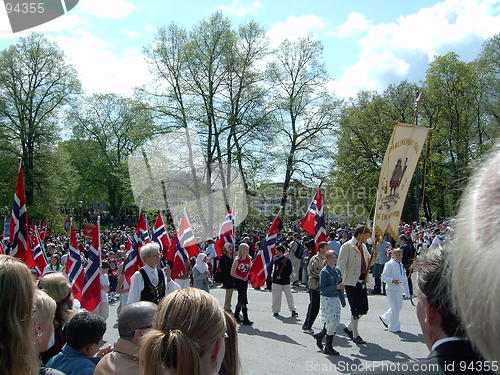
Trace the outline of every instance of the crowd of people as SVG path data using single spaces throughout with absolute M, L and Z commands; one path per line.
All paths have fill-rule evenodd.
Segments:
M 132 277 L 129 286 L 124 275 L 125 242 L 133 229 L 124 227 L 118 230 L 106 230 L 102 233 L 101 304 L 92 312 L 85 311 L 73 296 L 70 282 L 64 272 L 64 265 L 67 260 L 68 238 L 61 236 L 48 236 L 46 247 L 51 262 L 41 274 L 29 269 L 18 259 L 0 254 L 0 304 L 2 312 L 0 319 L 0 374 L 238 374 L 241 368 L 238 351 L 237 324 L 252 325 L 249 315 L 251 303 L 248 293 L 250 268 L 264 238 L 264 228 L 237 236 L 235 244 L 227 243 L 218 258 L 212 240 L 200 245 L 200 254 L 186 261 L 182 274 L 173 281 L 170 263 L 162 259 L 158 243 L 148 243 L 141 248 L 140 256 L 144 265 Z M 334 346 L 342 309 L 349 304 L 351 320 L 343 330 L 357 346 L 367 344 L 361 337 L 359 322 L 369 313 L 368 278 L 374 278 L 373 294 L 386 294 L 388 310 L 378 318 L 391 333 L 401 331 L 399 315 L 404 297 L 416 302 L 416 313 L 430 356 L 424 361 L 439 364 L 442 373 L 448 373 L 445 363 L 457 360 L 470 362 L 498 360 L 500 356 L 496 344 L 500 336 L 496 323 L 496 292 L 500 287 L 495 266 L 499 256 L 494 239 L 494 228 L 500 219 L 500 154 L 497 149 L 473 177 L 466 192 L 456 221 L 444 222 L 401 224 L 398 239 L 372 237 L 371 229 L 363 225 L 352 228 L 335 225 L 328 227 L 328 241 L 317 243 L 294 226 L 278 235 L 273 259 L 268 268 L 267 288 L 271 289 L 270 316 L 280 317 L 283 293 L 292 317 L 299 316 L 291 290 L 303 286 L 309 294 L 309 303 L 302 328 L 305 333 L 312 334 L 318 348 L 328 355 L 339 355 Z M 107 303 L 119 301 L 118 327 L 119 339 L 113 346 L 100 347 L 109 313 Z M 224 305 L 209 293 L 218 284 L 226 291 Z M 498 368 L 468 367 L 468 373 L 492 373 Z M 88 242 L 81 237 L 79 245 L 82 256 L 86 258 Z M 318 315 L 323 328 L 316 333 L 311 330 Z M 475 261 L 471 262 L 470 251 L 476 251 Z M 412 285 L 412 272 L 416 273 L 416 285 Z M 233 306 L 233 291 L 238 295 Z

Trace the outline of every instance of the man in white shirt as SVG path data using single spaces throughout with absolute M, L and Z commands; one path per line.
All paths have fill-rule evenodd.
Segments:
M 160 252 L 160 246 L 156 243 L 150 243 L 143 246 L 140 250 L 140 255 L 141 259 L 145 265 L 142 268 L 135 272 L 131 279 L 131 283 L 127 302 L 128 304 L 139 301 L 148 301 L 158 304 L 163 297 L 175 290 L 181 287 L 171 279 L 171 268 L 167 265 L 163 270 L 158 267 L 161 259 Z
M 104 261 L 101 265 L 100 275 L 101 291 L 101 301 L 94 311 L 92 312 L 100 316 L 106 321 L 109 315 L 109 311 L 108 292 L 110 288 L 108 273 L 110 269 L 109 263 Z

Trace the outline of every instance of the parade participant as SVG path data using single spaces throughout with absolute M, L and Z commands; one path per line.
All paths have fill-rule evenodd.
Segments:
M 335 252 L 337 255 L 338 256 L 340 252 L 341 244 L 340 242 L 336 240 L 336 234 L 334 231 L 329 233 L 329 239 L 328 243 L 329 245 L 329 249 Z
M 106 323 L 103 318 L 95 314 L 85 311 L 75 314 L 69 322 L 66 329 L 66 343 L 63 347 L 61 352 L 48 361 L 47 366 L 61 371 L 68 375 L 93 375 L 97 363 L 101 356 L 112 350 L 109 348 L 99 350 L 99 346 L 106 330 Z M 97 353 L 98 357 L 94 357 Z
M 403 250 L 398 248 L 391 251 L 391 255 L 392 259 L 385 264 L 381 277 L 383 282 L 386 283 L 386 293 L 390 308 L 381 316 L 379 318 L 388 331 L 395 333 L 400 332 L 400 326 L 399 315 L 402 307 L 403 297 L 403 291 L 406 296 L 409 296 L 408 282 L 407 280 L 405 267 L 401 264 L 403 255 Z
M 131 284 L 128 299 L 128 304 L 139 301 L 148 301 L 158 304 L 163 297 L 175 290 L 180 288 L 178 284 L 171 280 L 171 271 L 169 266 L 165 266 L 163 270 L 158 267 L 161 258 L 159 245 L 156 243 L 149 243 L 141 247 L 140 254 L 141 259 L 145 265 L 131 276 Z
M 139 373 L 139 364 L 138 360 L 139 346 L 141 340 L 145 333 L 151 328 L 153 318 L 158 306 L 151 302 L 142 301 L 132 303 L 124 307 L 118 318 L 118 327 L 119 337 L 114 345 L 113 350 L 102 358 L 97 365 L 95 370 L 94 375 L 135 375 Z
M 279 313 L 281 308 L 281 301 L 283 292 L 284 292 L 288 306 L 291 312 L 291 316 L 294 317 L 298 316 L 294 303 L 290 282 L 290 277 L 292 273 L 292 262 L 285 255 L 286 250 L 284 246 L 280 245 L 275 248 L 275 258 L 273 262 L 272 285 L 272 309 L 274 317 L 279 317 Z
M 47 361 L 55 355 L 60 352 L 65 343 L 65 335 L 64 330 L 66 325 L 75 313 L 74 304 L 71 285 L 68 279 L 64 274 L 57 272 L 53 273 L 50 273 L 42 277 L 38 283 L 38 288 L 44 291 L 52 298 L 53 298 L 57 305 L 54 322 L 54 341 L 49 345 L 49 349 L 45 352 L 41 353 L 42 363 L 47 363 Z
M 209 293 L 210 292 L 209 285 L 209 278 L 210 272 L 207 264 L 211 259 L 204 253 L 199 253 L 197 256 L 196 263 L 193 269 L 193 287 L 198 288 L 204 290 Z
M 100 275 L 101 293 L 101 301 L 97 307 L 92 312 L 100 316 L 105 320 L 109 317 L 109 310 L 108 293 L 110 289 L 110 284 L 109 280 L 108 273 L 110 269 L 110 264 L 107 262 L 102 262 L 101 265 Z
M 372 268 L 372 274 L 374 278 L 375 285 L 372 294 L 376 295 L 379 294 L 386 294 L 386 283 L 381 280 L 381 276 L 384 269 L 384 265 L 391 259 L 386 253 L 391 249 L 391 244 L 387 241 L 388 235 L 386 234 L 381 242 L 378 243 L 377 248 L 377 254 L 376 258 L 375 263 Z M 376 235 L 376 242 L 378 242 L 380 236 Z
M 127 281 L 124 273 L 124 269 L 125 263 L 123 262 L 119 265 L 117 274 L 118 278 L 117 283 L 116 292 L 119 296 L 119 304 L 117 310 L 117 314 L 119 315 L 122 308 L 127 305 L 128 298 L 128 294 L 130 287 Z
M 226 337 L 228 341 L 233 339 L 226 334 L 227 327 L 225 315 L 217 299 L 204 291 L 194 288 L 178 289 L 162 300 L 153 319 L 152 329 L 144 336 L 139 353 L 140 363 L 140 370 L 142 375 L 161 375 L 165 374 L 186 375 L 215 375 L 219 373 L 225 355 Z M 233 369 L 229 369 L 228 373 L 233 374 Z
M 408 280 L 408 286 L 410 295 L 406 297 L 413 297 L 413 286 L 411 276 L 411 266 L 414 260 L 416 255 L 414 246 L 410 239 L 404 234 L 399 235 L 399 242 L 401 250 L 402 248 L 403 254 L 402 263 L 406 270 L 406 276 Z
M 299 275 L 300 265 L 301 267 L 302 256 L 305 249 L 303 245 L 300 240 L 300 236 L 299 233 L 294 233 L 291 242 L 289 246 L 290 250 L 289 253 L 288 258 L 291 262 L 293 268 L 293 272 L 291 276 L 291 281 L 293 285 L 297 286 L 300 284 Z
M 234 279 L 231 275 L 231 270 L 233 262 L 233 244 L 229 243 L 226 243 L 223 248 L 223 252 L 220 258 L 219 264 L 220 274 L 222 284 L 222 288 L 225 289 L 225 295 L 224 310 L 230 313 L 232 312 L 231 308 L 232 304 L 231 301 L 235 286 Z
M 42 276 L 48 274 L 46 273 L 55 272 L 63 272 L 64 266 L 61 264 L 60 260 L 60 256 L 57 254 L 53 254 L 50 258 L 50 263 L 45 267 L 43 271 Z
M 344 292 L 344 285 L 340 271 L 336 267 L 337 259 L 337 255 L 335 251 L 331 250 L 327 252 L 325 259 L 326 264 L 320 272 L 320 319 L 323 324 L 323 330 L 313 335 L 316 340 L 318 348 L 323 349 L 322 341 L 326 334 L 326 345 L 324 349 L 324 354 L 340 355 L 333 347 L 333 337 L 336 332 L 336 328 L 340 321 L 341 307 L 345 305 Z
M 324 262 L 326 258 L 326 255 L 329 250 L 328 244 L 325 240 L 319 243 L 319 252 L 310 259 L 308 266 L 308 283 L 310 302 L 308 308 L 307 315 L 302 327 L 302 330 L 307 333 L 314 334 L 312 326 L 319 312 L 320 304 L 320 292 L 319 288 L 320 286 L 319 277 L 320 273 L 324 266 Z
M 39 370 L 37 350 L 33 333 L 33 325 L 32 318 L 33 306 L 34 284 L 29 270 L 23 262 L 16 258 L 0 254 L 0 304 L 1 308 L 0 329 L 0 372 L 4 374 L 36 374 Z
M 252 260 L 249 255 L 249 245 L 243 242 L 239 245 L 238 254 L 233 263 L 231 269 L 231 275 L 234 279 L 234 281 L 238 295 L 238 299 L 234 315 L 237 322 L 246 325 L 251 325 L 254 323 L 248 319 L 248 307 L 247 309 L 248 301 L 247 293 L 248 285 L 248 278 L 250 269 L 252 264 Z M 240 311 L 243 313 L 243 320 L 241 320 Z
M 351 311 L 351 321 L 344 331 L 356 344 L 365 344 L 366 342 L 360 337 L 358 329 L 359 319 L 368 312 L 368 302 L 366 286 L 366 275 L 371 265 L 370 260 L 370 255 L 366 247 L 365 243 L 371 234 L 371 230 L 362 224 L 355 229 L 353 237 L 342 245 L 337 265 L 343 277 L 345 288 Z
M 463 194 L 462 199 L 456 221 L 455 231 L 449 244 L 449 265 L 448 269 L 454 305 L 465 326 L 465 330 L 473 343 L 489 361 L 500 361 L 500 328 L 498 324 L 498 305 L 500 282 L 498 268 L 500 257 L 498 237 L 498 230 L 500 226 L 500 142 L 476 171 Z

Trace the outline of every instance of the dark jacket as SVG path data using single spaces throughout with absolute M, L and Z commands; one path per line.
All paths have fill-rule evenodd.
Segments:
M 352 374 L 359 374 L 382 375 L 386 374 L 399 375 L 409 375 L 408 368 L 413 369 L 413 374 L 456 375 L 470 374 L 493 375 L 493 372 L 483 370 L 487 365 L 492 366 L 494 362 L 485 361 L 480 354 L 475 351 L 470 343 L 464 339 L 460 341 L 451 341 L 443 343 L 430 353 L 426 359 L 414 362 L 399 363 L 399 369 L 391 371 L 382 367 L 375 371 L 360 371 Z M 406 370 L 401 366 L 406 364 L 408 367 Z
M 412 264 L 415 257 L 415 250 L 412 244 L 408 243 L 407 243 L 400 247 L 401 248 L 403 252 L 402 264 L 404 265 L 407 270 L 409 270 L 409 268 Z
M 277 258 L 273 261 L 274 265 L 273 264 L 272 283 L 284 285 L 290 284 L 290 276 L 293 271 L 292 264 L 288 257 L 282 256 Z
M 231 269 L 233 261 L 233 258 L 224 253 L 220 256 L 219 264 L 219 268 L 222 276 L 222 288 L 227 289 L 231 289 L 235 288 L 234 281 L 234 279 L 231 275 Z

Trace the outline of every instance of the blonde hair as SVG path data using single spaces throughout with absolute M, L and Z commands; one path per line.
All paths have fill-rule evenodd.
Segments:
M 238 256 L 241 260 L 241 250 L 245 250 L 246 252 L 246 256 L 249 257 L 250 257 L 249 253 L 249 249 L 250 249 L 249 245 L 243 242 L 239 245 L 238 250 Z
M 1 334 L 0 347 L 0 368 L 3 373 L 10 374 L 38 374 L 39 369 L 38 360 L 38 354 L 33 333 L 32 319 L 34 286 L 33 279 L 29 270 L 24 263 L 17 259 L 6 255 L 0 255 L 0 305 L 2 309 L 0 316 L 0 330 Z
M 63 273 L 57 272 L 44 275 L 38 282 L 38 287 L 51 297 L 55 301 L 57 305 L 54 323 L 55 328 L 62 326 L 68 322 L 74 314 L 76 310 L 73 310 L 73 301 L 71 289 L 71 285 L 67 277 Z
M 224 313 L 217 299 L 206 292 L 196 288 L 183 288 L 175 291 L 162 299 L 153 320 L 152 329 L 143 337 L 139 355 L 141 370 L 142 375 L 163 375 L 165 371 L 178 375 L 198 375 L 200 371 L 200 358 L 226 331 L 226 322 Z
M 57 305 L 55 301 L 45 292 L 39 289 L 36 289 L 34 295 L 33 321 L 44 323 L 49 320 L 53 320 Z
M 449 250 L 447 260 L 447 275 L 450 282 L 454 307 L 463 324 L 467 335 L 485 358 L 490 361 L 500 361 L 500 348 L 498 344 L 500 337 L 500 327 L 498 323 L 498 305 L 500 293 L 500 280 L 498 270 L 500 255 L 496 239 L 500 222 L 500 144 L 497 144 L 486 160 L 472 177 L 463 194 L 461 203 L 455 226 L 455 232 L 450 242 L 445 245 Z
M 224 314 L 227 330 L 227 336 L 225 349 L 225 353 L 219 373 L 221 375 L 238 375 L 240 371 L 240 361 L 238 353 L 237 326 L 233 315 L 225 311 L 224 310 Z

